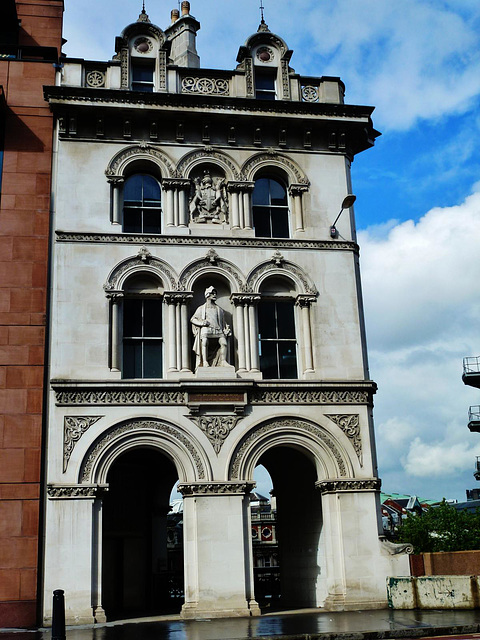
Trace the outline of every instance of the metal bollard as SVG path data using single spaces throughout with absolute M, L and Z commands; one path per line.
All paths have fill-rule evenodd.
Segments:
M 66 640 L 65 621 L 65 608 L 64 591 L 60 589 L 53 591 L 53 601 L 52 624 L 52 633 L 51 640 Z

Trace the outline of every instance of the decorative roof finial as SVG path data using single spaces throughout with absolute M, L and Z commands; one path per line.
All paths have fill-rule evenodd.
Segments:
M 265 31 L 269 31 L 268 25 L 266 23 L 264 19 L 264 8 L 263 0 L 260 0 L 261 21 L 261 22 L 258 28 L 258 32 Z
M 142 10 L 137 21 L 138 22 L 150 22 L 149 17 L 146 12 L 145 7 L 145 0 L 142 0 Z

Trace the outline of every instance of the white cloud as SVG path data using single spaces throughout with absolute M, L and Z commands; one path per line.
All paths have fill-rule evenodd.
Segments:
M 449 476 L 461 472 L 466 468 L 472 468 L 472 462 L 475 458 L 476 449 L 465 442 L 453 444 L 443 443 L 424 443 L 418 436 L 411 444 L 405 464 L 405 468 L 406 472 L 416 477 Z

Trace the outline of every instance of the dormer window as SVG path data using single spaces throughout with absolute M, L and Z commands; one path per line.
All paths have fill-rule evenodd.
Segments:
M 276 69 L 264 69 L 256 67 L 255 72 L 255 96 L 257 99 L 272 100 L 276 100 Z
M 150 59 L 142 60 L 132 58 L 131 63 L 131 75 L 132 79 L 131 86 L 132 91 L 154 92 L 154 79 L 155 61 Z

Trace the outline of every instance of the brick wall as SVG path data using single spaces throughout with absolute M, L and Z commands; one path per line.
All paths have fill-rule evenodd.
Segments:
M 43 85 L 54 84 L 54 69 L 51 61 L 33 62 L 14 60 L 0 60 L 0 83 L 3 87 L 6 105 L 4 112 L 5 138 L 0 207 L 0 627 L 28 627 L 36 624 L 36 603 L 42 419 L 43 378 L 50 193 L 50 176 L 53 120 L 48 107 L 43 98 Z M 60 48 L 62 22 L 63 0 L 16 0 L 17 14 L 21 22 L 18 45 Z

